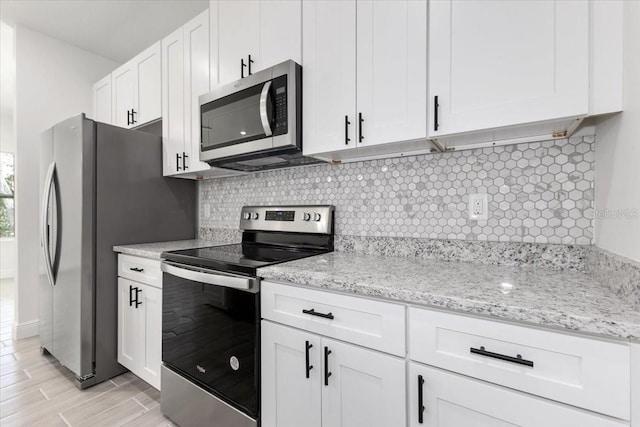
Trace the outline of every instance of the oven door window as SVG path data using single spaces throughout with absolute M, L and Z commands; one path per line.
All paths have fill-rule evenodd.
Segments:
M 201 106 L 201 151 L 205 151 L 245 142 L 261 139 L 271 135 L 271 129 L 273 121 L 274 97 L 270 82 L 257 85 L 208 103 Z
M 257 417 L 259 384 L 259 323 L 258 318 L 259 294 L 182 279 L 165 273 L 163 280 L 162 361 L 167 365 L 181 373 L 192 381 L 226 401 L 233 406 L 253 417 Z

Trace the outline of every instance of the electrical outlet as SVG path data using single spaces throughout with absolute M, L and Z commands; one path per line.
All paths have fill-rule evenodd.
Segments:
M 488 220 L 488 198 L 487 194 L 469 194 L 469 203 L 468 207 L 469 213 L 469 218 L 476 220 Z

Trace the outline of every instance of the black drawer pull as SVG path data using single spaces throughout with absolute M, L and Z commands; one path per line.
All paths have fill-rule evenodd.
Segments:
M 439 127 L 439 119 L 438 115 L 439 103 L 438 96 L 434 96 L 434 131 L 438 131 Z
M 333 320 L 334 318 L 333 314 L 331 312 L 326 314 L 324 313 L 317 312 L 313 309 L 307 310 L 303 309 L 302 312 L 302 313 L 320 317 L 329 319 Z
M 132 271 L 137 272 L 143 272 L 144 270 L 145 269 L 133 267 L 129 269 Z
M 362 128 L 362 124 L 364 121 L 362 112 L 358 113 L 359 125 L 359 142 L 362 142 L 364 139 Z
M 129 288 L 129 304 L 130 308 L 132 306 L 134 301 L 133 298 L 132 294 L 134 289 L 134 287 L 130 285 Z
M 346 115 L 345 115 L 345 145 L 348 145 L 350 141 L 349 134 L 349 125 L 352 123 L 348 120 L 348 116 Z
M 419 424 L 423 424 L 424 420 L 424 413 L 425 407 L 423 403 L 423 398 L 424 400 L 423 393 L 424 379 L 422 375 L 418 375 L 418 422 Z
M 486 351 L 484 346 L 482 346 L 478 349 L 471 347 L 470 350 L 471 353 L 493 358 L 514 363 L 532 367 L 533 367 L 535 362 L 523 359 L 521 355 L 519 354 L 515 357 L 505 355 L 497 353 Z
M 331 349 L 330 351 L 326 345 L 324 348 L 324 354 L 325 370 L 324 381 L 324 385 L 327 386 L 329 385 L 329 378 L 332 374 L 328 369 L 328 360 L 329 354 L 333 353 L 332 352 Z
M 309 357 L 309 350 L 314 346 L 308 341 L 306 341 L 305 346 L 305 350 L 306 370 L 306 379 L 310 378 L 310 372 L 312 368 L 313 370 L 313 365 L 310 365 Z

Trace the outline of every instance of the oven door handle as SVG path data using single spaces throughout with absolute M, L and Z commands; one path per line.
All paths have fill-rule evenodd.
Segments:
M 161 265 L 162 272 L 188 280 L 224 287 L 248 290 L 252 288 L 258 280 L 255 278 L 218 272 L 214 273 L 209 270 L 193 268 L 184 268 L 168 262 L 164 261 Z
M 273 81 L 267 81 L 264 85 L 260 97 L 259 106 L 261 122 L 263 127 L 264 133 L 267 137 L 272 136 L 272 131 L 270 121 L 268 115 L 268 108 L 267 104 L 269 97 L 269 92 Z

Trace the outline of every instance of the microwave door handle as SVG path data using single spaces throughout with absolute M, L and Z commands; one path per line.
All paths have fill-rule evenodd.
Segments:
M 263 87 L 260 97 L 260 105 L 259 103 L 260 111 L 260 116 L 265 136 L 268 137 L 272 135 L 272 131 L 270 121 L 268 115 L 268 111 L 267 104 L 272 81 L 267 81 Z

